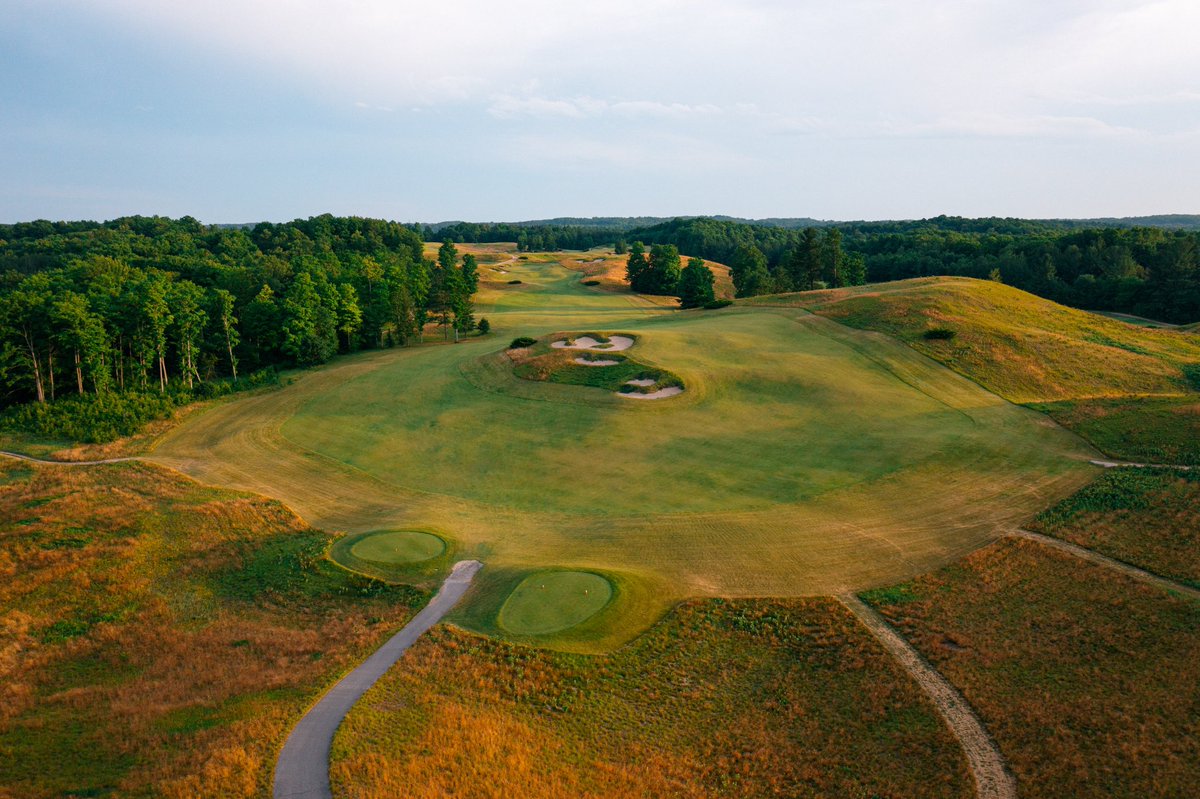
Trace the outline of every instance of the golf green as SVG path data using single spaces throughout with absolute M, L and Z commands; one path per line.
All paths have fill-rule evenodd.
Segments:
M 350 555 L 366 561 L 388 564 L 400 564 L 415 563 L 432 559 L 442 554 L 446 548 L 446 543 L 441 538 L 428 533 L 416 531 L 388 531 L 369 535 L 354 543 L 350 550 Z
M 548 571 L 533 574 L 522 581 L 510 595 L 501 609 L 499 616 L 500 625 L 512 633 L 527 635 L 543 635 L 576 626 L 599 612 L 612 599 L 613 587 L 608 580 L 595 573 L 572 571 Z

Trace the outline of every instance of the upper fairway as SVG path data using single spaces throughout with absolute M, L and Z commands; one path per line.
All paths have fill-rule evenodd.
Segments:
M 658 604 L 689 595 L 807 595 L 861 587 L 908 577 L 972 550 L 1082 485 L 1094 474 L 1087 445 L 1034 412 L 1018 408 L 887 336 L 848 328 L 800 309 L 733 309 L 716 312 L 677 312 L 631 295 L 582 286 L 581 275 L 537 255 L 520 262 L 513 257 L 501 275 L 485 280 L 479 305 L 499 335 L 460 344 L 369 353 L 305 375 L 284 390 L 222 405 L 184 424 L 160 443 L 154 457 L 210 482 L 247 488 L 281 498 L 314 524 L 334 530 L 425 529 L 444 531 L 463 552 L 496 568 L 554 566 L 607 571 L 650 586 Z M 634 333 L 638 359 L 680 375 L 688 390 L 669 400 L 635 403 L 594 388 L 519 380 L 500 351 L 510 337 L 575 329 Z

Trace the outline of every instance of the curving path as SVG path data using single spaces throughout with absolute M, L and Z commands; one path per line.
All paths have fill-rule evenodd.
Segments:
M 1002 754 L 976 714 L 960 693 L 879 615 L 853 594 L 842 594 L 838 598 L 871 632 L 911 675 L 933 703 L 963 748 L 976 784 L 976 794 L 979 799 L 1017 799 L 1015 780 L 1008 771 Z
M 1024 538 L 1062 551 L 1089 562 L 1119 571 L 1135 579 L 1152 584 L 1170 592 L 1182 593 L 1194 599 L 1200 600 L 1200 590 L 1187 585 L 1142 569 L 1064 540 L 1025 530 L 1017 530 L 1010 533 L 1012 537 Z
M 319 700 L 302 718 L 287 739 L 276 764 L 273 792 L 274 799 L 331 799 L 329 764 L 332 739 L 343 718 L 357 701 L 401 656 L 420 636 L 440 620 L 463 596 L 482 564 L 476 560 L 458 561 L 434 598 L 404 627 L 360 665 L 344 677 Z
M 44 465 L 69 466 L 81 466 L 111 464 L 139 460 L 143 459 L 138 457 L 121 457 L 106 459 L 75 461 L 65 461 L 39 458 L 18 453 L 0 450 L 0 455 L 12 459 Z

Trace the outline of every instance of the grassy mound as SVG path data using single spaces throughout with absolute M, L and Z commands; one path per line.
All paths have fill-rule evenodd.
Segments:
M 528 347 L 509 350 L 508 354 L 514 364 L 513 373 L 522 379 L 568 385 L 588 386 L 623 393 L 651 393 L 670 386 L 684 387 L 682 379 L 670 371 L 645 364 L 626 354 L 631 351 L 608 351 L 601 349 L 553 348 L 551 342 L 565 340 L 571 343 L 586 336 L 602 343 L 608 343 L 610 334 L 590 333 L 560 333 L 544 336 Z M 579 360 L 616 363 L 602 365 L 582 364 Z M 627 336 L 637 341 L 636 335 L 618 334 Z
M 1099 795 L 1129 799 L 1191 795 L 1200 780 L 1200 716 L 1195 711 L 1195 686 L 1200 683 L 1200 603 L 1171 595 L 1116 572 L 1031 541 L 1006 539 L 951 566 L 903 585 L 865 595 L 941 673 L 963 692 L 999 745 L 1017 779 L 1019 796 L 1034 799 Z
M 888 333 L 1012 401 L 1022 403 L 1155 394 L 1176 395 L 1198 388 L 1188 369 L 1200 365 L 1200 339 L 1174 331 L 1139 327 L 1084 311 L 1075 310 L 998 283 L 964 278 L 926 278 L 862 287 L 757 298 L 751 304 L 800 306 L 849 326 Z M 941 328 L 955 333 L 949 339 L 927 339 L 926 331 Z
M 511 632 L 520 635 L 542 635 L 571 628 L 593 616 L 605 607 L 613 596 L 613 585 L 609 580 L 595 573 L 575 571 L 544 571 L 529 576 L 523 580 L 509 596 L 499 613 L 498 623 Z
M 446 542 L 435 535 L 417 531 L 393 531 L 376 533 L 361 538 L 350 547 L 350 553 L 359 559 L 391 565 L 416 563 L 438 557 L 446 551 Z
M 958 745 L 912 681 L 846 610 L 830 599 L 691 602 L 679 607 L 649 632 L 607 656 L 580 656 L 509 644 L 441 626 L 419 640 L 405 656 L 404 668 L 391 669 L 351 712 L 335 737 L 330 773 L 335 795 L 433 797 L 456 796 L 535 796 L 550 799 L 604 799 L 614 797 L 828 797 L 832 799 L 887 797 L 966 799 L 975 793 Z

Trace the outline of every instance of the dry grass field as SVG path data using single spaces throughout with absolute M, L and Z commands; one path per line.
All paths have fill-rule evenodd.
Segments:
M 313 696 L 405 620 L 421 593 L 359 579 L 322 560 L 328 537 L 309 528 L 278 502 L 205 487 L 153 465 L 132 464 L 79 468 L 34 466 L 0 459 L 0 775 L 0 795 L 8 799 L 72 796 L 166 797 L 253 797 L 264 795 L 282 739 Z
M 522 647 L 443 628 L 426 637 L 355 707 L 335 739 L 332 774 L 335 795 L 346 797 L 477 797 L 534 796 L 556 799 L 596 797 L 970 797 L 974 790 L 957 745 L 914 684 L 840 605 L 830 600 L 688 602 L 634 642 L 607 656 L 578 656 Z
M 1094 565 L 1029 540 L 1007 539 L 968 556 L 962 562 L 904 584 L 865 595 L 970 702 L 996 740 L 1017 779 L 1019 795 L 1025 799 L 1095 796 L 1130 798 L 1191 796 L 1200 780 L 1200 693 L 1200 603 L 1147 586 L 1111 569 Z

